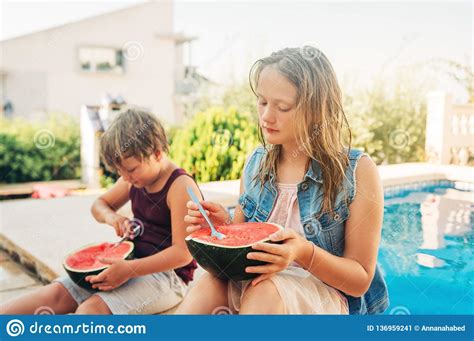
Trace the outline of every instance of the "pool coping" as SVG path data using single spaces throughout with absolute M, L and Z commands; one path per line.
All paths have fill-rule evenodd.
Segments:
M 474 167 L 453 165 L 441 165 L 425 163 L 403 163 L 405 164 L 387 165 L 378 166 L 380 177 L 384 188 L 400 185 L 426 181 L 445 180 L 457 182 L 474 183 Z

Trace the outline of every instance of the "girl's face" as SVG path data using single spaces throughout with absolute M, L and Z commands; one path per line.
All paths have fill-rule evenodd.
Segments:
M 263 134 L 266 141 L 271 144 L 295 144 L 295 138 L 294 134 L 295 130 L 295 117 L 297 93 L 296 87 L 284 76 L 272 67 L 268 66 L 261 71 L 256 91 L 258 98 L 257 104 L 259 116 L 259 123 L 262 128 Z
M 161 168 L 161 162 L 159 161 L 161 158 L 159 153 L 156 155 L 151 155 L 149 159 L 147 160 L 140 161 L 134 157 L 130 157 L 122 160 L 121 165 L 118 170 L 119 175 L 127 182 L 137 188 L 142 188 L 153 184 L 156 180 L 160 172 Z

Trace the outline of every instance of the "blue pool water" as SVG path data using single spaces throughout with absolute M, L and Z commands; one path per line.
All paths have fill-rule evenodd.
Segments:
M 385 314 L 474 314 L 474 300 L 473 281 L 474 273 L 473 250 L 473 204 L 474 192 L 455 189 L 453 182 L 445 181 L 427 185 L 419 184 L 411 189 L 386 190 L 384 219 L 379 257 L 379 263 L 389 288 L 390 306 Z

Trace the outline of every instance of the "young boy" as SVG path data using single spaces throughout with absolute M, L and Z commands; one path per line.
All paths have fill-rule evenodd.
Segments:
M 78 286 L 67 277 L 61 278 L 35 292 L 6 303 L 0 309 L 0 314 L 33 314 L 38 307 L 47 306 L 57 314 L 74 313 L 81 314 L 153 314 L 162 312 L 171 308 L 179 303 L 185 295 L 188 282 L 192 279 L 196 264 L 189 252 L 184 241 L 186 224 L 183 219 L 187 212 L 186 204 L 188 196 L 185 188 L 190 185 L 196 193 L 200 192 L 195 182 L 183 169 L 179 168 L 167 158 L 168 147 L 165 132 L 158 120 L 150 113 L 136 109 L 128 109 L 117 116 L 101 139 L 101 155 L 107 167 L 117 172 L 121 176 L 112 188 L 94 202 L 91 211 L 97 221 L 112 226 L 118 236 L 129 236 L 135 246 L 135 259 L 129 260 L 103 259 L 111 266 L 96 276 L 90 276 L 86 278 L 98 291 L 93 293 Z M 130 199 L 134 217 L 132 221 L 115 212 Z M 139 231 L 132 233 L 132 226 L 139 226 Z

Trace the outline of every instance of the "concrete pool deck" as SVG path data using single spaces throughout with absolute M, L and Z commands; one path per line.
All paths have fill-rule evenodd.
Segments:
M 0 249 L 5 250 L 0 255 L 0 304 L 12 297 L 18 296 L 42 285 L 38 280 L 49 282 L 55 278 L 66 274 L 62 266 L 62 260 L 71 251 L 89 243 L 118 240 L 113 229 L 106 225 L 97 223 L 90 213 L 90 208 L 94 200 L 101 194 L 96 191 L 94 195 L 81 195 L 41 200 L 33 199 L 6 200 L 0 202 Z M 229 193 L 220 193 L 215 185 L 207 186 L 203 184 L 201 188 L 206 199 L 212 201 L 218 202 L 225 206 L 234 206 L 237 201 L 237 196 Z M 118 212 L 127 216 L 132 216 L 129 203 Z M 195 275 L 199 276 L 203 272 L 200 268 Z M 36 275 L 39 278 L 33 278 L 32 274 Z
M 62 267 L 62 260 L 70 251 L 89 243 L 118 240 L 112 228 L 98 223 L 91 217 L 90 210 L 92 202 L 97 198 L 98 194 L 94 194 L 42 200 L 34 199 L 8 200 L 0 202 L 0 247 L 31 271 L 37 274 L 40 279 L 47 282 L 65 273 Z M 448 180 L 474 184 L 474 172 L 472 167 L 436 165 L 421 163 L 410 163 L 396 165 L 380 166 L 379 170 L 384 188 L 413 182 L 437 180 Z M 206 200 L 218 202 L 227 207 L 236 205 L 239 191 L 239 181 L 226 181 L 200 184 L 202 190 Z M 20 294 L 24 288 L 42 285 L 35 279 L 31 281 L 25 277 L 25 285 L 19 284 L 20 291 L 8 290 L 11 295 L 2 295 L 0 291 L 0 303 L 9 297 Z M 9 280 L 10 273 L 17 274 L 18 272 L 10 271 L 0 263 L 0 284 L 2 288 Z M 126 215 L 131 216 L 130 207 L 126 206 L 120 211 Z
M 31 292 L 41 287 L 43 284 L 34 277 L 36 276 L 32 274 L 19 264 L 13 259 L 9 257 L 9 255 L 2 251 L 0 251 L 0 304 L 11 298 L 14 298 Z

